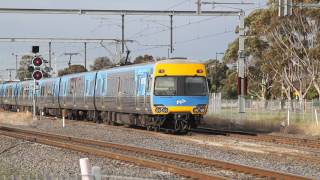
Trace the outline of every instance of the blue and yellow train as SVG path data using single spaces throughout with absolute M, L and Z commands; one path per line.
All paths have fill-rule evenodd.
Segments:
M 186 131 L 192 127 L 197 126 L 207 111 L 208 103 L 208 86 L 206 76 L 205 66 L 200 63 L 187 60 L 171 59 L 152 63 L 122 66 L 104 70 L 66 75 L 61 77 L 49 78 L 38 81 L 37 89 L 35 93 L 37 108 L 37 112 L 43 112 L 45 115 L 64 116 L 69 119 L 85 119 L 97 121 L 101 121 L 111 124 L 124 124 L 140 126 L 150 129 L 158 130 L 161 128 L 171 129 L 175 131 Z M 0 100 L 2 108 L 9 110 L 24 111 L 31 110 L 32 106 L 33 86 L 33 81 L 24 81 L 22 82 L 6 83 L 0 85 Z

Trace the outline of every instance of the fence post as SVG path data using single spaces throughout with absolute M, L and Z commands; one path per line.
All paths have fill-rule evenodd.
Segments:
M 84 180 L 90 180 L 91 170 L 90 164 L 89 163 L 89 159 L 87 158 L 82 158 L 81 160 L 80 158 L 80 163 L 81 175 L 81 179 Z
M 315 117 L 317 127 L 319 125 L 317 113 L 317 109 L 315 107 L 315 112 L 314 110 L 315 113 Z
M 64 129 L 65 127 L 65 121 L 66 111 L 64 108 L 62 111 L 62 125 Z
M 213 93 L 213 113 L 217 112 L 216 111 L 216 93 Z
M 93 166 L 92 169 L 92 174 L 94 178 L 94 180 L 101 180 L 101 168 L 97 166 Z
M 312 117 L 311 122 L 313 122 L 314 118 L 314 112 L 313 114 L 314 110 L 314 105 L 313 100 L 312 98 L 311 105 L 311 119 Z
M 290 124 L 290 109 L 288 107 L 287 116 L 287 126 L 291 125 Z

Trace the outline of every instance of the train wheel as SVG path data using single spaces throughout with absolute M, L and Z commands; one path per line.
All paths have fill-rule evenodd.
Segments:
M 152 126 L 147 125 L 149 126 L 146 127 L 148 131 L 152 131 Z
M 160 130 L 160 126 L 155 126 L 154 129 L 155 132 L 159 132 Z

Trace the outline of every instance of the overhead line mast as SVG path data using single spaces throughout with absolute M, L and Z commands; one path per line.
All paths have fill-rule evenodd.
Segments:
M 238 61 L 238 82 L 237 80 L 238 86 L 238 93 L 239 109 L 239 113 L 245 113 L 245 97 L 247 89 L 246 65 L 245 46 L 245 27 L 244 23 L 245 13 L 242 9 L 238 9 L 240 10 L 239 17 L 240 21 L 239 22 L 239 40 Z M 201 4 L 210 4 L 214 5 L 218 4 L 223 5 L 221 4 L 234 5 L 252 5 L 255 3 L 246 3 L 242 2 L 240 3 L 220 3 L 213 1 L 208 2 L 210 1 L 203 2 L 205 1 L 198 0 L 197 2 L 199 14 L 201 14 Z

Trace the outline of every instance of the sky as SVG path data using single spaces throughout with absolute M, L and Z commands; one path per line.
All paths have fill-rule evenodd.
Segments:
M 0 38 L 104 38 L 121 38 L 121 16 L 76 15 L 12 14 L 0 14 L 0 21 L 1 25 L 0 34 Z M 200 17 L 196 16 L 188 17 L 175 17 L 173 19 L 173 37 L 174 51 L 169 57 L 186 57 L 189 59 L 202 60 L 202 61 L 215 58 L 217 53 L 224 52 L 228 46 L 237 36 L 234 31 L 239 22 L 239 17 Z M 0 0 L 0 8 L 40 8 L 83 9 L 125 9 L 148 10 L 197 10 L 196 0 L 116 0 L 6 0 Z M 170 19 L 166 16 L 125 16 L 125 39 L 135 40 L 126 44 L 127 48 L 131 51 L 130 57 L 133 59 L 139 55 L 149 54 L 155 57 L 168 57 L 168 46 L 170 42 Z M 15 68 L 15 57 L 11 54 L 17 54 L 18 58 L 25 54 L 30 53 L 33 45 L 40 45 L 40 54 L 46 59 L 48 59 L 48 43 L 44 42 L 0 42 L 0 79 L 8 79 L 8 73 L 6 69 L 11 68 Z M 69 57 L 64 55 L 64 53 L 78 53 L 80 54 L 72 57 L 72 64 L 84 64 L 84 47 L 83 43 L 52 43 L 52 51 L 54 55 L 52 57 L 53 68 L 59 70 L 67 67 Z M 266 7 L 266 0 L 239 0 L 225 1 L 221 0 L 216 2 L 251 2 L 255 4 L 251 5 L 202 5 L 202 10 L 237 10 L 237 8 L 242 8 L 246 10 L 246 15 L 250 14 L 253 10 Z M 114 43 L 104 43 L 104 48 L 98 43 L 89 43 L 87 46 L 87 64 L 93 64 L 94 58 L 102 56 L 114 57 L 117 48 Z M 218 58 L 222 58 L 223 54 L 218 54 Z M 15 73 L 11 74 L 14 78 Z

